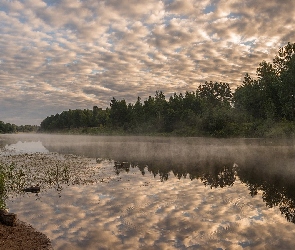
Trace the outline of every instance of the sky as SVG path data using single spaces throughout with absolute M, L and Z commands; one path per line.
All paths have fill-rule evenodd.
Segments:
M 255 77 L 257 67 L 263 60 L 272 61 L 279 48 L 290 42 L 295 42 L 295 0 L 275 1 L 249 0 L 245 1 L 229 0 L 101 0 L 0 0 L 0 121 L 23 125 L 28 124 L 37 125 L 48 116 L 70 109 L 91 109 L 95 105 L 104 109 L 108 107 L 112 97 L 134 103 L 139 95 L 143 101 L 160 89 L 168 98 L 174 93 L 183 93 L 187 91 L 195 91 L 199 85 L 207 81 L 228 82 L 233 90 L 242 83 L 245 72 Z

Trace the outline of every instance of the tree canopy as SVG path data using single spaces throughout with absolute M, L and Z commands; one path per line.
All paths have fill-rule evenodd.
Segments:
M 36 131 L 38 130 L 38 126 L 34 125 L 22 125 L 18 126 L 14 124 L 9 123 L 5 123 L 2 121 L 0 121 L 0 134 L 8 133 L 25 132 L 31 132 Z
M 238 87 L 234 94 L 234 103 L 236 108 L 247 112 L 255 118 L 259 118 L 264 119 L 269 118 L 279 120 L 285 119 L 289 121 L 294 121 L 295 115 L 294 111 L 295 83 L 295 44 L 288 43 L 285 47 L 280 48 L 277 56 L 273 59 L 273 63 L 269 63 L 265 61 L 261 62 L 257 70 L 257 79 L 252 78 L 247 74 L 245 75 L 245 79 L 242 86 Z
M 177 135 L 214 136 L 263 136 L 276 123 L 284 123 L 285 127 L 281 128 L 285 134 L 295 133 L 295 125 L 293 124 L 295 117 L 295 44 L 288 43 L 285 47 L 280 48 L 272 63 L 263 61 L 258 66 L 255 79 L 246 73 L 242 84 L 233 92 L 228 83 L 210 81 L 200 85 L 195 91 L 187 91 L 183 94 L 174 93 L 168 99 L 162 91 L 156 91 L 155 96 L 149 96 L 142 103 L 142 98 L 138 97 L 135 103 L 128 103 L 123 99 L 118 101 L 114 96 L 110 103 L 110 107 L 104 110 L 94 106 L 92 110 L 85 109 L 64 111 L 60 114 L 52 115 L 41 121 L 41 131 L 54 131 L 62 129 L 89 128 L 100 128 L 96 131 L 118 131 L 129 133 L 145 134 L 150 133 L 171 133 Z

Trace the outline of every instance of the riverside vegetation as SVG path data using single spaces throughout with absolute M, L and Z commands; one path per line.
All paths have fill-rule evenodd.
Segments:
M 162 91 L 157 91 L 154 97 L 150 96 L 142 103 L 140 96 L 134 104 L 127 104 L 124 99 L 120 100 L 113 98 L 110 103 L 110 107 L 104 110 L 95 106 L 91 109 L 80 109 L 64 111 L 59 114 L 49 116 L 41 122 L 40 131 L 47 132 L 58 132 L 104 134 L 167 134 L 187 136 L 239 137 L 289 137 L 295 135 L 295 99 L 295 43 L 289 43 L 285 46 L 280 48 L 272 63 L 262 61 L 257 69 L 257 79 L 252 78 L 249 74 L 245 74 L 243 84 L 233 92 L 228 83 L 206 82 L 198 87 L 197 91 L 174 94 L 167 100 Z
M 5 123 L 2 121 L 0 121 L 0 134 L 9 133 L 25 132 L 27 133 L 32 132 L 36 132 L 38 130 L 39 126 L 35 125 L 22 125 L 18 126 L 14 124 L 9 123 Z
M 245 75 L 243 83 L 233 93 L 228 83 L 206 82 L 195 91 L 171 95 L 168 101 L 162 91 L 157 91 L 154 97 L 149 96 L 142 104 L 140 96 L 134 104 L 127 104 L 125 100 L 111 99 L 110 108 L 103 110 L 94 105 L 93 110 L 81 109 L 65 111 L 59 114 L 49 116 L 41 122 L 41 131 L 50 132 L 58 132 L 56 131 L 101 134 L 123 133 L 130 134 L 166 134 L 190 136 L 203 136 L 226 137 L 240 136 L 245 137 L 275 137 L 294 136 L 295 132 L 295 102 L 295 44 L 288 43 L 287 45 L 279 49 L 277 56 L 273 59 L 273 63 L 262 61 L 257 69 L 257 79 L 253 79 L 249 74 Z

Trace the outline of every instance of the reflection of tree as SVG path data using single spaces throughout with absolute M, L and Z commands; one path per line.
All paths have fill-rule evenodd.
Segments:
M 281 212 L 286 218 L 289 221 L 295 223 L 295 184 L 291 176 L 289 177 L 284 176 L 282 172 L 271 173 L 270 169 L 266 168 L 262 165 L 258 164 L 253 166 L 249 165 L 244 168 L 240 168 L 239 175 L 240 180 L 249 188 L 251 196 L 257 195 L 259 191 L 262 191 L 262 198 L 265 203 L 267 207 L 271 207 L 278 206 Z
M 207 186 L 208 186 L 216 188 L 220 187 L 222 188 L 228 186 L 232 186 L 234 183 L 236 179 L 235 165 L 233 166 L 224 166 L 220 168 L 221 167 L 216 166 L 216 168 L 210 173 L 204 173 L 204 175 L 200 178 L 206 187 Z
M 213 160 L 200 161 L 195 165 L 188 166 L 182 165 L 177 165 L 167 162 L 155 162 L 136 164 L 128 163 L 114 165 L 117 175 L 123 171 L 128 171 L 132 168 L 139 168 L 141 173 L 144 175 L 146 171 L 150 172 L 154 177 L 159 176 L 161 181 L 167 181 L 170 175 L 174 175 L 178 179 L 190 177 L 191 180 L 198 179 L 206 186 L 213 188 L 222 188 L 232 186 L 238 177 L 242 183 L 245 183 L 249 190 L 252 197 L 262 191 L 262 198 L 267 207 L 271 207 L 278 206 L 281 212 L 286 218 L 289 221 L 295 223 L 295 184 L 291 176 L 289 177 L 284 177 L 283 172 L 278 172 L 272 171 L 266 163 L 262 161 L 250 161 L 243 163 L 244 167 L 239 167 L 231 161 L 223 161 L 219 159 L 215 161 Z
M 169 162 L 151 162 L 147 164 L 135 164 L 123 162 L 122 163 L 116 162 L 114 168 L 116 174 L 119 174 L 123 171 L 129 172 L 130 167 L 135 168 L 139 168 L 142 174 L 145 175 L 145 169 L 149 172 L 153 174 L 154 177 L 159 176 L 161 181 L 168 181 L 170 174 L 172 174 L 179 179 L 189 177 L 191 180 L 196 179 L 200 179 L 206 186 L 210 186 L 212 188 L 231 186 L 233 185 L 236 179 L 236 165 L 230 162 L 219 162 L 211 163 L 207 161 L 203 162 L 199 162 L 198 165 L 188 166 L 180 165 L 176 166 L 171 164 L 171 166 Z
M 166 181 L 168 180 L 170 171 L 174 172 L 173 171 L 174 169 L 169 166 L 171 165 L 161 165 L 164 167 L 160 168 L 159 167 L 157 164 L 152 163 L 147 165 L 147 171 L 153 174 L 155 178 L 158 174 L 159 176 L 161 181 Z M 180 171 L 183 170 L 180 168 L 178 173 L 181 175 L 183 175 L 184 174 Z
M 130 163 L 126 162 L 115 162 L 114 168 L 115 170 L 116 175 L 118 175 L 123 171 L 127 172 L 127 174 L 130 170 Z

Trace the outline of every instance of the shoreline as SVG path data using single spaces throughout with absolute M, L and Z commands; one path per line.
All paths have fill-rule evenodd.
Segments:
M 20 250 L 18 249 L 27 250 L 53 250 L 53 248 L 50 239 L 43 233 L 39 232 L 29 224 L 18 219 L 17 218 L 15 226 L 7 226 L 0 223 L 0 250 Z

